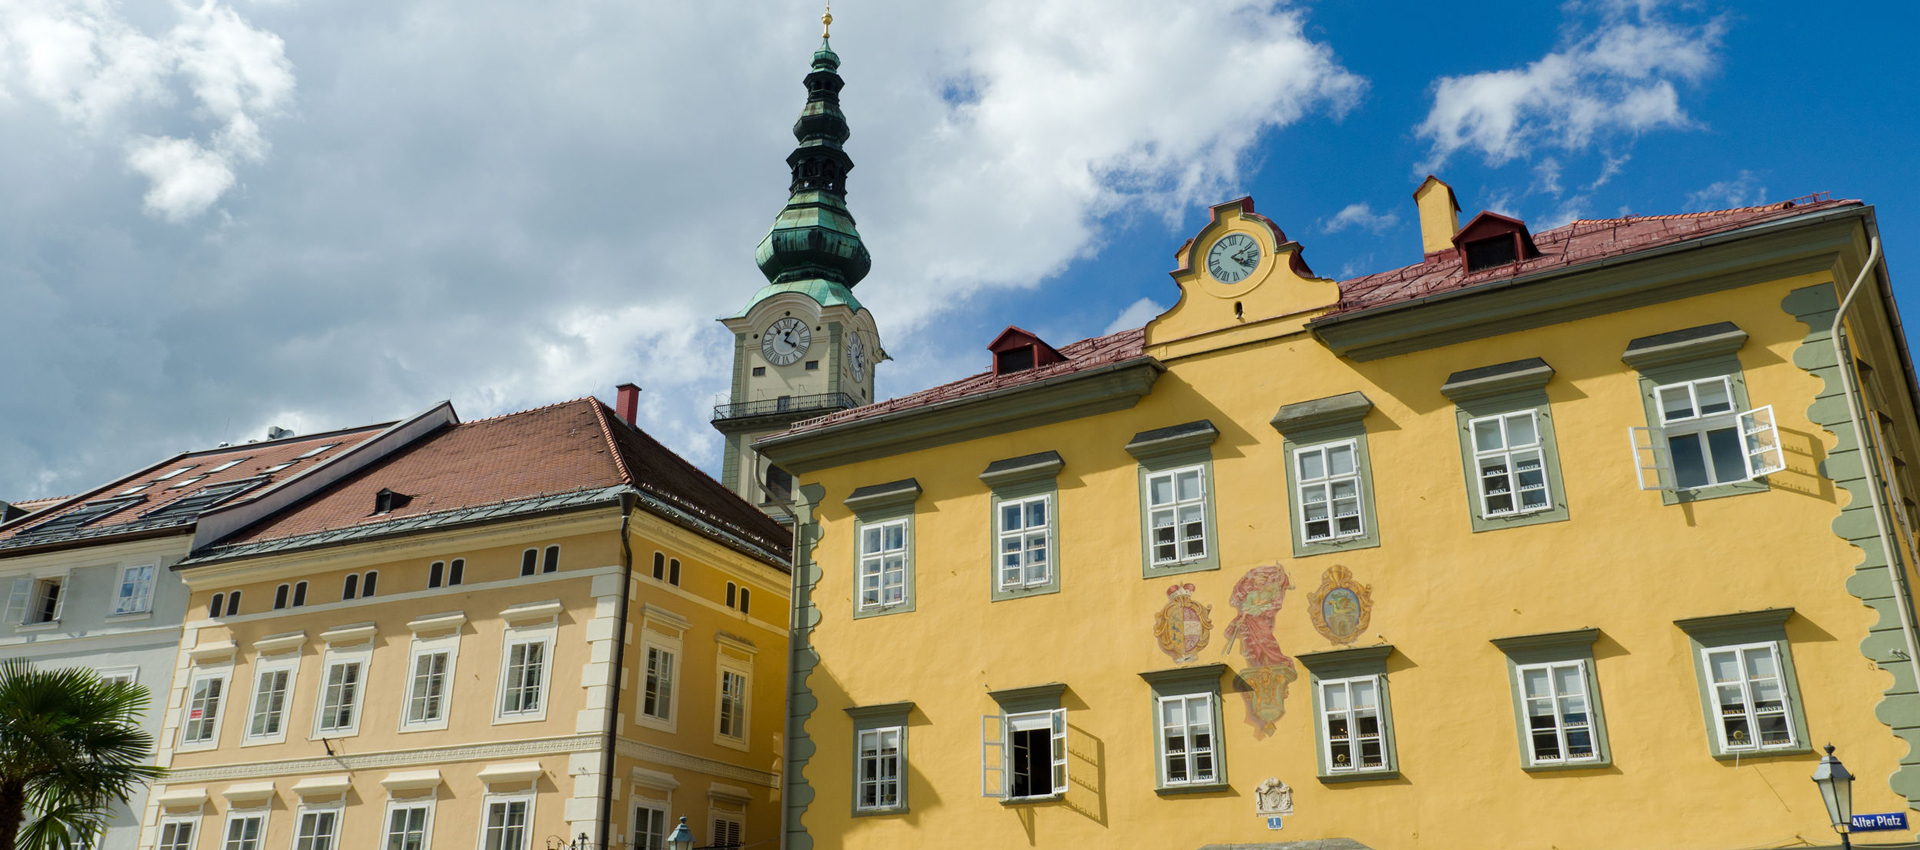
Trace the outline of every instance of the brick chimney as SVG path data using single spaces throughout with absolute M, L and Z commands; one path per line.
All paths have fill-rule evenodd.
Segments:
M 637 427 L 637 414 L 638 400 L 641 388 L 631 383 L 624 383 L 617 386 L 616 412 L 619 418 L 631 426 Z
M 1417 205 L 1424 255 L 1429 257 L 1437 252 L 1455 250 L 1452 240 L 1459 229 L 1458 215 L 1460 208 L 1450 185 L 1429 174 L 1415 191 L 1413 197 Z

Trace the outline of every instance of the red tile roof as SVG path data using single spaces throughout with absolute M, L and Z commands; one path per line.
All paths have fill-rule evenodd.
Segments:
M 222 485 L 258 478 L 263 484 L 225 504 L 238 504 L 262 494 L 270 484 L 290 478 L 341 454 L 383 431 L 385 424 L 334 432 L 185 453 L 79 496 L 67 497 L 56 507 L 0 526 L 0 550 L 74 539 L 98 539 L 120 533 L 192 525 L 198 512 L 157 520 L 152 516 L 170 504 Z M 33 530 L 54 519 L 81 510 L 87 504 L 125 497 L 141 501 L 67 531 L 35 534 Z M 266 471 L 281 464 L 291 464 L 282 470 Z M 39 502 L 22 502 L 18 506 L 36 506 Z M 215 469 L 237 461 L 224 469 Z
M 1531 235 L 1540 256 L 1467 275 L 1458 254 L 1451 250 L 1431 254 L 1419 264 L 1339 282 L 1340 300 L 1330 315 L 1343 315 L 1551 270 L 1569 268 L 1811 212 L 1862 204 L 1857 200 L 1829 200 L 1820 195 L 1803 199 L 1735 209 L 1660 216 L 1629 216 L 1615 219 L 1583 220 Z M 786 434 L 803 433 L 911 409 L 926 407 L 1144 356 L 1144 328 L 1136 328 L 1059 347 L 1067 362 L 1002 376 L 989 371 L 897 398 L 797 422 Z
M 401 521 L 422 516 L 559 494 L 630 485 L 699 519 L 781 553 L 790 537 L 784 528 L 640 430 L 627 425 L 600 401 L 589 397 L 498 417 L 444 426 L 287 509 L 218 542 L 223 547 Z M 384 488 L 410 497 L 386 514 L 374 514 L 376 495 Z
M 1790 201 L 1736 209 L 1662 216 L 1631 216 L 1617 219 L 1579 220 L 1558 228 L 1531 234 L 1541 256 L 1468 275 L 1455 251 L 1437 252 L 1418 264 L 1340 282 L 1341 300 L 1332 315 L 1343 315 L 1432 295 L 1584 264 L 1679 243 L 1756 224 L 1837 207 L 1861 205 L 1859 200 Z
M 903 410 L 927 406 L 997 390 L 1020 386 L 1075 373 L 1144 356 L 1145 328 L 1135 328 L 1062 346 L 1058 350 L 1066 361 L 999 376 L 990 370 L 964 379 L 886 401 L 845 410 L 795 423 L 787 433 L 801 433 Z

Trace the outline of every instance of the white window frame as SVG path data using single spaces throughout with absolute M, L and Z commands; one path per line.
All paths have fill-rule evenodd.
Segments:
M 912 542 L 912 526 L 909 517 L 859 523 L 858 528 L 860 550 L 858 556 L 858 610 L 863 611 L 878 611 L 910 604 L 912 596 L 910 586 Z M 886 546 L 888 530 L 900 528 L 900 546 Z M 881 548 L 875 551 L 869 550 L 869 531 L 878 531 Z M 898 556 L 898 567 L 889 567 L 887 561 Z M 897 598 L 890 598 L 889 590 L 897 593 Z
M 1208 523 L 1207 508 L 1209 482 L 1206 464 L 1195 464 L 1147 473 L 1145 478 L 1149 540 L 1150 566 L 1154 568 L 1175 567 L 1206 560 L 1211 552 L 1211 529 Z M 1174 547 L 1174 557 L 1170 559 L 1161 557 L 1158 530 L 1163 527 L 1158 518 L 1164 514 L 1169 522 L 1165 526 L 1172 531 L 1171 543 Z M 1197 475 L 1197 492 L 1192 498 L 1180 498 L 1178 490 L 1179 477 L 1188 474 Z M 1155 502 L 1154 482 L 1165 479 L 1171 499 L 1165 502 Z M 1184 534 L 1184 527 L 1193 525 L 1193 519 L 1182 522 L 1182 516 L 1190 511 L 1196 512 L 1200 532 L 1197 537 Z M 1197 540 L 1201 550 L 1197 554 L 1189 551 L 1192 543 Z
M 906 728 L 902 725 L 887 725 L 856 730 L 856 744 L 854 804 L 855 811 L 866 812 L 895 811 L 904 808 L 905 790 L 905 758 L 904 747 Z M 865 803 L 868 788 L 874 789 L 876 802 L 870 806 Z M 888 784 L 892 784 L 892 796 L 890 801 L 883 799 L 882 792 Z M 890 756 L 885 751 L 889 735 L 892 740 L 892 751 Z M 890 758 L 892 769 L 890 775 L 882 769 Z M 874 768 L 874 778 L 868 778 L 868 766 L 871 761 Z
M 301 805 L 296 809 L 292 850 L 342 850 L 340 840 L 341 824 L 344 814 L 344 805 L 337 803 L 321 805 Z M 330 828 L 322 834 L 318 828 L 327 815 L 331 815 Z M 316 829 L 308 834 L 309 817 Z
M 98 667 L 96 671 L 100 680 L 105 683 L 123 682 L 133 684 L 138 684 L 140 668 L 136 666 Z
M 1790 750 L 1803 746 L 1797 737 L 1792 694 L 1780 645 L 1775 640 L 1745 643 L 1703 646 L 1701 650 L 1703 677 L 1710 705 L 1717 720 L 1713 725 L 1722 753 L 1764 752 L 1772 750 Z M 1747 652 L 1764 649 L 1770 655 L 1773 666 L 1772 678 L 1781 698 L 1779 710 L 1766 712 L 1768 716 L 1777 715 L 1786 726 L 1787 741 L 1770 745 L 1762 743 L 1757 735 L 1760 715 L 1751 687 L 1756 680 L 1747 664 Z M 1726 720 L 1733 716 L 1727 714 L 1720 698 L 1720 688 L 1726 685 L 1737 685 L 1740 691 L 1742 715 L 1753 738 L 1749 744 L 1736 744 L 1729 741 L 1726 732 Z M 1735 682 L 1723 683 L 1714 679 L 1713 656 L 1722 653 L 1733 653 L 1742 677 Z
M 252 672 L 253 686 L 247 705 L 245 724 L 242 733 L 241 746 L 251 746 L 284 742 L 293 716 L 293 705 L 297 687 L 300 656 L 298 652 L 256 659 Z M 262 683 L 268 674 L 286 674 L 286 683 L 282 694 L 277 732 L 255 734 L 255 726 L 263 708 L 262 701 L 266 696 L 262 691 Z
M 636 723 L 671 733 L 677 731 L 678 712 L 677 702 L 681 694 L 680 681 L 684 663 L 681 641 L 646 631 L 643 636 L 640 657 L 640 687 L 636 689 Z M 663 717 L 646 711 L 649 690 L 655 674 L 651 668 L 654 652 L 665 653 L 671 660 L 664 682 L 664 699 L 656 700 L 656 709 L 665 713 Z
M 552 623 L 546 623 L 534 627 L 506 629 L 503 634 L 497 683 L 493 705 L 494 725 L 542 721 L 546 718 L 550 702 L 550 689 L 553 673 L 557 629 Z M 522 644 L 538 644 L 542 646 L 542 661 L 537 689 L 537 703 L 533 710 L 524 709 L 511 712 L 507 711 L 507 697 L 511 672 L 513 647 Z
M 1657 385 L 1652 391 L 1653 410 L 1657 412 L 1660 424 L 1629 428 L 1630 445 L 1635 459 L 1637 482 L 1641 490 L 1691 490 L 1750 481 L 1786 469 L 1772 404 L 1740 411 L 1732 374 Z M 1744 477 L 1720 481 L 1707 440 L 1707 433 L 1732 429 L 1743 461 Z M 1677 436 L 1698 436 L 1702 467 L 1709 478 L 1705 484 L 1680 485 L 1674 466 L 1672 440 Z M 1708 414 L 1701 412 L 1700 387 L 1717 383 L 1726 398 L 1727 410 Z M 1670 419 L 1665 401 L 1667 391 L 1684 390 L 1687 394 L 1689 415 Z
M 399 732 L 442 730 L 447 728 L 453 702 L 453 694 L 456 678 L 459 637 L 458 633 L 427 639 L 415 637 L 412 642 L 404 675 L 403 700 L 399 714 Z M 442 654 L 447 657 L 439 697 L 439 717 L 419 720 L 413 719 L 414 702 L 421 696 L 415 691 L 419 686 L 417 670 L 422 658 Z
M 999 588 L 1005 592 L 1048 585 L 1053 582 L 1054 546 L 1052 530 L 1054 518 L 1053 494 L 1041 495 L 1000 500 L 995 508 L 996 546 L 995 570 Z M 1034 504 L 1041 505 L 1043 517 L 1037 525 L 1033 524 L 1027 507 Z M 1017 528 L 1007 528 L 1006 521 L 1009 510 L 1015 511 L 1021 523 Z M 1014 563 L 1007 564 L 1011 554 Z
M 1187 693 L 1156 697 L 1156 748 L 1161 787 L 1176 787 L 1215 785 L 1221 782 L 1220 744 L 1216 718 L 1217 699 L 1213 693 Z M 1185 780 L 1172 777 L 1172 754 L 1167 745 L 1177 733 L 1184 747 L 1181 754 L 1187 763 Z M 1180 704 L 1184 720 L 1177 727 L 1169 723 L 1167 709 L 1172 704 Z M 1200 754 L 1205 755 L 1210 767 L 1203 776 L 1196 766 Z M 1196 743 L 1196 728 L 1207 737 L 1204 748 Z
M 1481 518 L 1490 519 L 1522 516 L 1554 509 L 1551 474 L 1538 410 L 1523 409 L 1469 419 L 1467 438 L 1473 452 L 1473 468 L 1470 472 L 1474 482 Z M 1541 477 L 1538 486 L 1522 487 L 1519 459 L 1530 453 L 1533 457 Z M 1485 472 L 1489 461 L 1503 461 L 1504 471 L 1498 474 L 1505 479 L 1507 489 L 1499 493 L 1488 493 L 1489 475 Z M 1514 444 L 1508 422 L 1524 418 L 1531 423 L 1534 438 L 1530 443 Z M 1501 444 L 1498 448 L 1483 449 L 1479 438 L 1482 423 L 1494 423 L 1500 432 Z M 1508 510 L 1495 511 L 1490 504 L 1490 496 L 1508 495 L 1511 506 Z M 1529 507 L 1525 504 L 1523 493 L 1538 492 L 1544 499 L 1543 503 Z
M 15 626 L 24 625 L 35 577 L 30 574 L 10 576 L 8 596 L 4 608 L 0 613 L 0 620 L 4 620 L 4 625 Z
M 669 801 L 655 798 L 636 791 L 630 798 L 629 812 L 630 816 L 629 842 L 631 850 L 666 850 L 665 837 L 671 833 L 675 825 L 672 821 Z M 645 830 L 640 822 L 639 809 L 646 809 L 650 812 L 658 815 L 661 828 L 657 835 Z M 653 838 L 658 838 L 657 842 L 649 841 Z
M 256 807 L 245 809 L 230 809 L 222 824 L 222 829 L 218 839 L 217 850 L 263 850 L 267 839 L 270 813 L 270 807 Z M 248 820 L 258 820 L 259 824 L 256 837 L 250 844 L 232 837 L 234 824 Z
M 1293 455 L 1295 491 L 1298 506 L 1300 540 L 1307 545 L 1337 542 L 1366 536 L 1364 483 L 1359 469 L 1360 453 L 1357 439 L 1344 439 L 1294 449 Z M 1333 473 L 1331 461 L 1333 452 L 1345 448 L 1350 467 L 1346 473 Z M 1308 477 L 1302 462 L 1308 456 L 1319 456 L 1321 475 Z M 1349 499 L 1336 495 L 1335 490 L 1343 484 L 1351 488 L 1351 513 L 1341 512 L 1338 504 Z M 1328 534 L 1316 536 L 1310 531 L 1310 525 L 1323 522 L 1328 528 Z M 1352 531 L 1339 531 L 1338 526 L 1343 519 L 1351 519 L 1355 525 Z M 1317 505 L 1323 513 L 1319 519 L 1312 518 L 1312 510 Z M 1309 492 L 1318 490 L 1318 497 Z
M 145 563 L 122 567 L 119 572 L 119 580 L 116 584 L 112 616 L 118 616 L 150 613 L 159 570 L 159 563 Z M 146 570 L 145 588 L 129 596 L 127 592 L 130 586 L 135 586 L 130 581 L 130 576 L 137 571 Z M 122 604 L 130 599 L 132 604 Z
M 1062 708 L 982 716 L 982 796 L 999 798 L 1005 801 L 1022 801 L 1054 799 L 1063 796 L 1069 788 L 1066 710 Z M 1050 731 L 1051 790 L 1047 793 L 1012 797 L 1012 733 L 1029 730 L 1046 729 Z
M 231 701 L 231 687 L 232 667 L 230 663 L 214 666 L 196 667 L 189 679 L 182 711 L 177 751 L 183 752 L 213 749 L 219 746 L 223 721 L 228 713 L 226 709 Z M 201 683 L 218 681 L 219 686 L 211 701 L 211 717 L 205 716 L 207 704 L 197 705 Z M 195 710 L 203 711 L 203 716 L 196 720 L 192 715 Z M 202 736 L 189 738 L 191 732 L 204 732 Z
M 536 794 L 529 792 L 502 794 L 489 793 L 484 796 L 477 833 L 477 850 L 489 850 L 488 840 L 493 810 L 496 805 L 509 806 L 515 802 L 524 803 L 525 815 L 521 844 L 516 848 L 503 843 L 499 846 L 504 850 L 534 850 L 534 834 Z M 505 824 L 502 828 L 504 837 Z
M 60 622 L 69 596 L 70 570 L 28 575 L 16 579 L 14 589 L 8 601 L 8 613 L 11 614 L 15 604 L 13 597 L 19 595 L 21 582 L 25 582 L 27 589 L 23 607 L 17 618 L 9 617 L 19 628 L 54 627 Z M 47 588 L 55 588 L 51 616 L 39 618 L 45 607 Z
M 1377 674 L 1333 679 L 1320 679 L 1316 685 L 1320 689 L 1317 722 L 1322 756 L 1329 775 L 1387 772 L 1393 768 L 1388 749 L 1388 721 L 1382 696 L 1384 689 L 1383 677 Z M 1369 767 L 1349 762 L 1344 766 L 1337 760 L 1329 722 L 1339 716 L 1346 721 L 1347 737 L 1343 744 L 1349 756 L 1360 757 L 1362 739 L 1358 730 L 1362 711 L 1356 707 L 1352 694 L 1356 684 L 1371 685 L 1377 738 L 1381 764 Z M 1328 695 L 1336 685 L 1343 691 L 1345 708 L 1338 710 L 1332 708 Z
M 1525 744 L 1524 755 L 1529 766 L 1578 764 L 1602 761 L 1592 688 L 1584 659 L 1514 665 L 1515 684 L 1520 701 Z M 1560 755 L 1552 758 L 1537 757 L 1534 736 L 1547 730 L 1533 728 L 1534 705 L 1543 701 L 1551 711 L 1552 727 Z M 1573 756 L 1569 736 L 1570 728 L 1581 728 L 1576 724 L 1568 724 L 1565 719 L 1567 702 L 1577 698 L 1584 706 L 1585 721 L 1584 728 L 1588 738 L 1588 755 L 1579 757 Z M 1557 673 L 1570 667 L 1578 672 L 1579 694 L 1565 694 L 1560 692 Z M 1544 672 L 1547 677 L 1548 694 L 1536 696 L 1528 691 L 1527 676 L 1528 672 Z
M 315 701 L 312 738 L 316 740 L 352 737 L 358 734 L 363 718 L 363 706 L 369 683 L 371 646 L 362 646 L 344 650 L 329 648 L 323 655 L 324 660 Z M 337 711 L 340 706 L 333 698 L 333 670 L 356 663 L 358 667 L 350 699 L 350 719 L 347 725 L 328 726 L 329 704 Z
M 733 748 L 745 750 L 748 746 L 751 723 L 752 699 L 752 675 L 750 666 L 720 655 L 715 680 L 714 742 Z M 740 677 L 741 683 L 737 701 L 737 735 L 723 734 L 722 721 L 728 705 L 726 694 L 726 682 L 729 675 Z
M 193 850 L 197 847 L 202 819 L 198 813 L 191 815 L 162 815 L 158 824 L 156 844 L 153 850 Z M 176 828 L 172 843 L 167 840 L 168 827 Z M 182 842 L 179 832 L 183 826 L 187 834 Z
M 393 838 L 393 818 L 396 812 L 419 810 L 424 810 L 424 814 L 419 850 L 431 850 L 436 798 L 430 795 L 424 797 L 404 799 L 389 798 L 380 826 L 378 850 L 387 850 Z

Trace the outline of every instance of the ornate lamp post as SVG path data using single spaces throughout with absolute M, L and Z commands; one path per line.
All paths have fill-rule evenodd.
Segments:
M 1820 761 L 1812 777 L 1819 789 L 1834 829 L 1840 834 L 1842 847 L 1851 850 L 1850 834 L 1852 813 L 1851 784 L 1853 777 L 1834 755 L 1834 747 L 1830 744 L 1825 747 L 1825 755 Z
M 666 842 L 668 850 L 692 850 L 694 843 L 694 838 L 687 824 L 686 816 L 681 816 L 676 827 L 667 837 Z

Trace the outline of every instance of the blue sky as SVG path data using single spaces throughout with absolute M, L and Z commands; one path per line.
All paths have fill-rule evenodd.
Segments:
M 715 318 L 735 312 L 760 285 L 751 251 L 785 198 L 785 158 L 818 25 L 814 0 L 751 3 L 470 0 L 18 0 L 0 6 L 0 124 L 9 128 L 0 192 L 0 499 L 74 493 L 182 450 L 257 437 L 271 424 L 306 432 L 400 418 L 449 397 L 469 420 L 641 383 L 643 426 L 703 466 L 718 468 L 719 440 L 706 423 L 732 347 Z M 1496 208 L 1542 229 L 1578 217 L 1668 213 L 1782 200 L 1822 190 L 1875 203 L 1902 303 L 1920 304 L 1903 270 L 1920 251 L 1920 121 L 1909 37 L 1920 17 L 1912 4 L 1633 2 L 1434 4 L 1276 3 L 1265 0 L 842 0 L 835 10 L 855 163 L 849 200 L 876 260 L 860 289 L 896 361 L 878 367 L 882 398 L 983 369 L 986 343 L 1006 324 L 1022 324 L 1061 345 L 1173 303 L 1172 252 L 1205 221 L 1207 205 L 1250 193 L 1325 276 L 1345 277 L 1405 265 L 1420 256 L 1410 192 L 1429 168 L 1454 185 L 1466 214 Z

